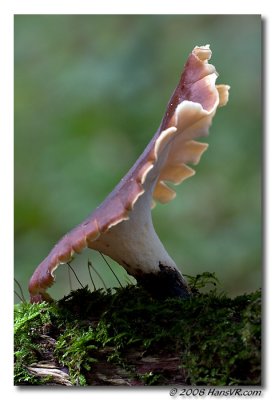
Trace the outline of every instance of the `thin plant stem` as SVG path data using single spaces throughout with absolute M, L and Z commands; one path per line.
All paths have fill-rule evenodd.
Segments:
M 135 283 L 129 275 L 126 275 L 125 280 L 128 284 L 132 285 L 136 284 Z
M 101 276 L 92 264 L 91 265 L 91 266 L 94 271 L 97 275 L 101 281 L 106 291 L 107 291 L 107 288 L 104 281 Z
M 101 256 L 108 266 L 112 272 L 119 284 L 122 289 L 123 287 L 120 281 L 114 271 L 111 266 L 108 262 L 107 260 L 101 252 L 99 250 L 99 252 Z
M 24 303 L 25 302 L 27 301 L 24 301 L 24 299 L 22 299 L 22 298 L 15 289 L 14 291 L 15 295 L 20 299 L 20 301 Z
M 23 300 L 23 302 L 26 302 L 26 299 L 25 299 L 21 284 L 19 282 L 15 277 L 14 280 L 18 286 L 21 294 L 21 296 Z
M 73 273 L 78 282 L 83 289 L 84 289 L 84 287 L 80 281 L 71 265 L 67 262 L 67 264 Z
M 92 264 L 90 260 L 88 260 L 88 270 L 89 274 L 94 290 L 95 291 L 96 291 L 96 287 L 93 279 L 92 276 L 91 272 Z
M 68 273 L 69 283 L 70 291 L 72 291 L 72 283 L 71 274 L 71 270 L 68 264 L 67 263 L 68 269 L 67 268 Z

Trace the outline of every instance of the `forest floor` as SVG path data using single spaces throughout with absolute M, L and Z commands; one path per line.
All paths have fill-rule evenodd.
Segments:
M 106 291 L 100 290 L 91 292 L 86 288 L 74 291 L 58 302 L 36 304 L 22 303 L 15 305 L 15 385 L 55 385 L 78 386 L 119 385 L 123 386 L 170 385 L 193 385 L 216 386 L 239 385 L 261 385 L 261 291 L 231 298 L 217 289 L 217 280 L 213 274 L 207 273 L 188 279 L 193 295 L 188 301 L 174 298 L 160 301 L 154 299 L 140 287 L 131 285 L 121 288 Z

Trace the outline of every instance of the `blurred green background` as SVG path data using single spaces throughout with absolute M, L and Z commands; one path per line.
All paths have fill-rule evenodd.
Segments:
M 226 16 L 176 15 L 168 16 L 122 15 L 16 15 L 15 20 L 15 276 L 20 282 L 27 296 L 27 283 L 33 271 L 63 234 L 80 222 L 98 205 L 120 180 L 143 150 L 157 129 L 170 96 L 178 80 L 187 56 L 195 45 L 210 44 L 213 52 L 212 61 L 220 75 L 217 82 L 231 85 L 230 100 L 226 107 L 218 110 L 207 141 L 211 145 L 196 168 L 195 176 L 177 187 L 177 199 L 166 205 L 159 205 L 152 211 L 156 230 L 168 251 L 185 273 L 192 275 L 206 271 L 215 272 L 222 283 L 222 289 L 233 295 L 251 291 L 261 286 L 261 23 L 261 16 Z M 87 265 L 88 257 L 102 276 L 107 286 L 117 286 L 116 280 L 105 263 L 97 253 L 87 250 L 71 263 L 83 284 L 90 283 Z M 62 265 L 57 272 L 57 282 L 49 292 L 56 298 L 60 298 L 69 291 L 68 269 Z M 127 276 L 121 267 L 109 261 L 124 284 Z M 79 287 L 76 280 L 71 276 L 73 288 Z M 97 287 L 102 286 L 100 280 L 94 275 Z

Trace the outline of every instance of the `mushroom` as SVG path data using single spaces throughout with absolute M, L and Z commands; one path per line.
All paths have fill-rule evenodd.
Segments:
M 179 82 L 170 100 L 159 128 L 141 155 L 126 175 L 100 205 L 84 221 L 69 232 L 55 245 L 48 255 L 39 265 L 32 276 L 29 285 L 31 301 L 38 302 L 51 299 L 46 289 L 54 283 L 54 272 L 59 265 L 69 262 L 75 253 L 79 253 L 86 247 L 99 251 L 110 257 L 124 267 L 128 273 L 155 296 L 160 297 L 176 296 L 184 298 L 189 297 L 190 292 L 185 280 L 172 258 L 168 254 L 156 233 L 152 222 L 151 209 L 157 201 L 161 203 L 169 203 L 177 194 L 168 186 L 167 181 L 177 185 L 196 172 L 186 164 L 197 164 L 208 145 L 194 140 L 199 137 L 206 136 L 217 107 L 227 104 L 229 85 L 214 85 L 218 75 L 214 66 L 208 63 L 211 56 L 211 49 L 208 45 L 194 48 L 187 61 Z

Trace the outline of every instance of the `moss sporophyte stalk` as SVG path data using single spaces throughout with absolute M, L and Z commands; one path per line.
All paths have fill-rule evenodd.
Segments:
M 174 298 L 159 300 L 152 298 L 143 288 L 131 285 L 111 291 L 98 290 L 91 292 L 86 288 L 76 290 L 58 302 L 34 304 L 22 303 L 15 306 L 15 385 L 22 385 L 120 385 L 133 386 L 156 385 L 206 385 L 213 386 L 236 385 L 261 385 L 261 291 L 230 298 L 216 289 L 217 280 L 213 274 L 206 273 L 188 280 L 193 295 L 187 300 Z

